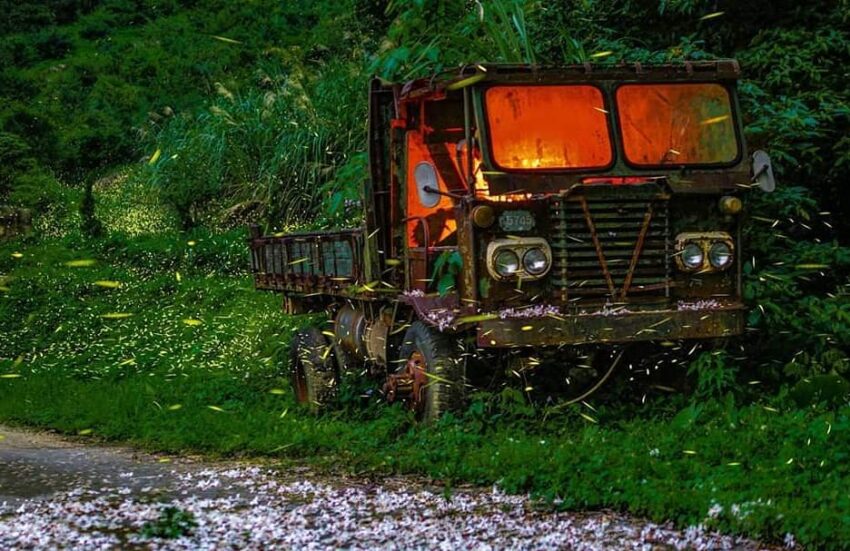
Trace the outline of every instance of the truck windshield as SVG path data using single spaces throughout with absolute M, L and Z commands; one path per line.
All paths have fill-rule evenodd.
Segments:
M 738 158 L 739 146 L 735 130 L 729 92 L 720 84 L 673 83 L 669 84 L 630 84 L 620 86 L 615 93 L 626 158 L 632 164 L 641 166 L 678 165 L 701 165 L 730 163 Z
M 529 85 L 525 86 L 492 86 L 485 91 L 485 100 L 492 155 L 496 166 L 507 169 L 561 169 L 602 168 L 612 163 L 612 153 L 607 116 L 601 91 L 597 87 L 586 85 Z

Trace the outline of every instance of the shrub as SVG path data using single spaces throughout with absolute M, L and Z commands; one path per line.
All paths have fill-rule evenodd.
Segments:
M 167 123 L 157 137 L 158 158 L 149 164 L 149 180 L 162 190 L 164 199 L 175 209 L 186 227 L 192 227 L 198 223 L 204 209 L 214 205 L 214 199 L 222 198 L 231 204 L 257 200 L 266 208 L 265 219 L 277 227 L 310 221 L 320 214 L 324 195 L 335 191 L 334 175 L 337 168 L 365 138 L 366 82 L 353 65 L 344 63 L 326 67 L 316 75 L 309 76 L 297 70 L 276 79 L 278 83 L 274 90 L 253 89 L 243 94 L 233 92 L 222 84 L 217 84 L 218 97 L 207 110 L 194 117 L 179 117 Z
M 34 46 L 41 59 L 45 60 L 61 58 L 70 52 L 73 45 L 70 38 L 67 33 L 54 27 L 49 27 L 39 32 L 34 38 Z
M 13 188 L 16 180 L 20 174 L 34 170 L 36 165 L 31 155 L 31 150 L 25 141 L 15 134 L 4 132 L 0 132 L 0 200 L 6 198 Z
M 13 189 L 8 198 L 11 203 L 32 209 L 38 212 L 43 212 L 55 204 L 65 201 L 64 192 L 58 181 L 43 168 L 21 174 L 15 179 Z

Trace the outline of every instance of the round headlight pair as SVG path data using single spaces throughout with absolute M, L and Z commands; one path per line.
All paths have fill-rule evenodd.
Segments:
M 714 242 L 710 247 L 708 253 L 708 260 L 712 267 L 719 269 L 725 268 L 731 263 L 732 257 L 732 250 L 726 242 Z M 696 243 L 691 242 L 685 245 L 681 253 L 682 262 L 688 269 L 696 269 L 702 267 L 704 260 L 704 253 L 702 248 Z
M 523 255 L 522 260 L 522 268 L 528 275 L 537 276 L 543 274 L 549 267 L 549 260 L 545 252 L 539 247 L 529 248 Z M 520 270 L 520 260 L 518 255 L 513 250 L 507 249 L 503 249 L 495 255 L 494 264 L 495 271 L 502 277 L 510 277 L 517 274 Z

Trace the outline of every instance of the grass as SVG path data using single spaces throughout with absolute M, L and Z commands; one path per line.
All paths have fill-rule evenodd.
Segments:
M 799 410 L 781 396 L 762 403 L 739 403 L 731 396 L 695 404 L 682 397 L 658 398 L 637 409 L 612 403 L 555 412 L 545 418 L 524 405 L 515 392 L 480 396 L 461 419 L 446 418 L 435 427 L 416 427 L 402 409 L 353 402 L 323 417 L 313 417 L 296 408 L 282 373 L 290 333 L 309 319 L 285 317 L 276 296 L 254 292 L 241 268 L 245 256 L 240 232 L 219 235 L 120 237 L 86 243 L 71 237 L 25 246 L 20 243 L 0 247 L 0 273 L 4 273 L 0 303 L 0 421 L 54 428 L 64 432 L 130 442 L 167 452 L 197 451 L 218 454 L 269 455 L 355 471 L 419 473 L 450 485 L 461 481 L 499 485 L 512 492 L 531 492 L 569 510 L 609 507 L 683 525 L 699 524 L 776 541 L 791 533 L 802 543 L 841 549 L 850 538 L 850 496 L 845 492 L 850 479 L 850 408 Z

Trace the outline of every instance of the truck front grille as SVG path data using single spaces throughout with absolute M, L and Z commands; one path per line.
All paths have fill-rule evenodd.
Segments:
M 551 273 L 551 280 L 562 300 L 584 296 L 608 297 L 613 300 L 623 300 L 631 294 L 653 294 L 669 296 L 670 274 L 670 247 L 668 211 L 669 197 L 656 183 L 614 188 L 610 186 L 586 186 L 573 192 L 554 197 L 551 206 L 553 267 Z

